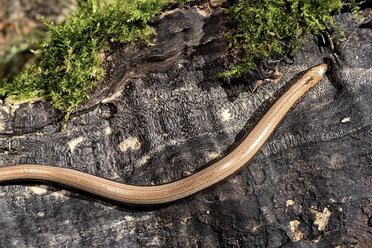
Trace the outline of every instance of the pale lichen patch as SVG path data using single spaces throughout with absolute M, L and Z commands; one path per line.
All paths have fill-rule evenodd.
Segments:
M 106 135 L 110 135 L 112 132 L 112 130 L 110 126 L 107 126 L 105 129 L 105 133 Z
M 230 109 L 223 109 L 221 113 L 221 120 L 224 122 L 230 121 L 233 117 L 231 113 L 230 114 Z
M 289 199 L 286 201 L 286 207 L 288 207 L 295 204 L 295 202 L 293 200 Z
M 126 152 L 129 148 L 134 150 L 138 150 L 141 146 L 141 144 L 136 137 L 130 137 L 123 141 L 119 144 L 119 148 L 122 152 Z
M 32 186 L 26 187 L 28 190 L 35 194 L 40 195 L 46 194 L 48 190 L 48 186 L 44 185 L 41 185 L 37 186 Z
M 295 204 L 295 202 L 293 200 L 289 199 L 286 201 L 286 213 L 288 213 L 288 209 L 290 205 L 291 206 Z
M 40 97 L 35 97 L 31 99 L 17 100 L 11 97 L 7 97 L 4 101 L 4 105 L 10 108 L 10 112 L 7 113 L 13 113 L 24 103 L 28 102 L 29 106 L 30 105 L 35 102 L 44 99 Z
M 120 234 L 118 235 L 117 236 L 115 240 L 118 241 L 122 240 L 124 237 L 124 236 Z
M 41 211 L 37 213 L 38 218 L 39 217 L 41 217 L 45 216 L 45 213 Z
M 293 213 L 300 214 L 302 211 L 302 206 L 298 204 L 293 200 L 292 199 L 288 199 L 286 202 L 286 212 L 287 214 L 289 210 L 293 211 Z
M 298 228 L 300 224 L 300 221 L 296 220 L 292 220 L 294 221 L 290 221 L 290 228 L 293 235 L 293 240 L 296 242 L 301 240 L 302 238 L 303 240 L 304 233 L 300 230 Z
M 62 198 L 65 197 L 65 196 L 67 192 L 67 190 L 61 190 L 59 191 L 54 192 L 50 195 L 52 196 L 58 199 L 58 198 Z
M 147 163 L 151 157 L 152 156 L 146 155 L 142 157 L 139 161 L 139 165 L 141 166 Z
M 135 219 L 131 216 L 127 215 L 123 218 L 127 221 L 132 221 Z
M 70 151 L 72 152 L 70 153 L 73 153 L 77 145 L 83 142 L 86 139 L 82 136 L 78 137 L 74 139 L 73 139 L 67 143 L 68 146 Z
M 209 8 L 196 8 L 197 12 L 201 15 L 205 17 L 207 17 L 211 15 L 211 9 Z
M 227 2 L 226 0 L 209 0 L 209 5 L 210 3 L 211 7 L 215 8 L 223 6 L 223 4 Z
M 158 236 L 156 236 L 150 241 L 152 242 L 147 243 L 146 246 L 154 246 L 159 247 L 160 243 L 160 240 Z
M 341 122 L 342 123 L 346 123 L 351 121 L 351 117 L 346 117 L 342 119 Z
M 0 122 L 0 132 L 1 132 L 5 130 L 5 126 L 4 123 Z
M 315 219 L 314 224 L 317 225 L 319 230 L 321 231 L 325 230 L 326 227 L 328 223 L 329 219 L 330 215 L 331 217 L 331 212 L 328 208 L 324 208 L 323 212 L 320 212 L 318 211 L 314 208 L 313 207 L 310 211 L 310 212 L 315 214 Z
M 206 156 L 206 162 L 212 161 L 213 160 L 219 157 L 220 155 L 220 153 L 216 152 L 209 152 L 211 153 L 207 153 Z
M 314 243 L 318 243 L 321 239 L 321 235 L 318 235 L 319 236 L 315 239 L 311 241 Z
M 191 85 L 187 85 L 182 87 L 179 89 L 182 91 L 191 91 L 195 88 Z

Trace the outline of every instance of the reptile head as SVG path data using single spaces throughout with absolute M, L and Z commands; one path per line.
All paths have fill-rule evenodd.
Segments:
M 306 72 L 303 76 L 305 78 L 305 82 L 304 83 L 310 87 L 310 88 L 316 85 L 322 78 L 327 70 L 328 66 L 325 64 L 322 64 L 315 66 Z

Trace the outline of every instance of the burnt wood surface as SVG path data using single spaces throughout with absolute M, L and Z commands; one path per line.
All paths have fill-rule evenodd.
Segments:
M 148 47 L 139 44 L 135 47 L 113 44 L 111 50 L 105 55 L 107 74 L 88 101 L 72 115 L 66 131 L 60 132 L 60 115 L 44 100 L 19 103 L 8 100 L 0 101 L 0 166 L 24 163 L 46 164 L 75 169 L 118 181 L 138 185 L 154 185 L 170 182 L 185 177 L 223 157 L 254 125 L 270 106 L 303 70 L 320 63 L 327 62 L 330 68 L 323 80 L 297 104 L 253 160 L 240 172 L 215 186 L 183 200 L 161 206 L 144 208 L 110 202 L 84 193 L 54 185 L 27 182 L 0 185 L 0 247 L 368 247 L 372 239 L 372 34 L 371 26 L 372 9 L 367 7 L 362 11 L 366 16 L 362 21 L 349 13 L 341 13 L 335 17 L 345 31 L 345 39 L 335 42 L 333 52 L 329 43 L 315 37 L 308 37 L 308 43 L 301 44 L 299 51 L 280 62 L 279 70 L 284 75 L 279 83 L 265 81 L 252 96 L 246 91 L 262 72 L 258 70 L 243 78 L 221 80 L 216 75 L 227 68 L 225 32 L 226 24 L 224 12 L 217 5 L 211 13 L 208 8 L 189 7 L 175 8 L 152 20 L 151 24 L 157 33 L 153 40 L 154 46 Z

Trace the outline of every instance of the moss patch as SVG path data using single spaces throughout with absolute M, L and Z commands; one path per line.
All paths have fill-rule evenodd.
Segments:
M 358 9 L 354 0 L 345 1 L 339 0 L 269 0 L 258 0 L 254 1 L 250 0 L 243 0 L 232 6 L 228 11 L 228 19 L 233 30 L 232 34 L 228 38 L 230 51 L 234 58 L 237 64 L 230 71 L 220 74 L 226 77 L 236 74 L 240 75 L 247 72 L 256 66 L 255 59 L 262 57 L 269 57 L 276 54 L 281 54 L 289 48 L 297 48 L 298 41 L 303 40 L 306 34 L 318 35 L 321 34 L 330 35 L 327 31 L 327 26 L 332 26 L 336 25 L 333 21 L 332 14 L 340 11 L 346 1 L 355 13 Z
M 18 100 L 40 97 L 50 100 L 55 108 L 65 114 L 65 124 L 75 107 L 89 98 L 89 94 L 105 73 L 102 67 L 103 58 L 101 56 L 109 47 L 109 42 L 134 43 L 140 39 L 151 45 L 149 38 L 154 32 L 148 25 L 149 19 L 161 12 L 163 6 L 169 4 L 172 0 L 89 0 L 81 2 L 77 12 L 61 24 L 56 26 L 50 23 L 44 22 L 49 29 L 49 40 L 43 44 L 38 52 L 40 56 L 37 62 L 28 68 L 15 81 L 4 81 L 0 83 L 0 98 L 11 97 Z M 222 73 L 223 77 L 244 73 L 255 67 L 254 60 L 262 56 L 269 56 L 283 52 L 289 45 L 296 48 L 298 40 L 306 34 L 318 35 L 326 32 L 327 25 L 334 25 L 332 18 L 332 13 L 341 9 L 344 1 L 338 0 L 268 0 L 242 0 L 234 5 L 227 11 L 233 32 L 228 38 L 231 52 L 236 58 L 237 65 L 228 72 Z M 178 3 L 193 2 L 186 0 L 177 0 Z M 244 57 L 237 56 L 240 51 L 244 51 Z M 355 7 L 355 0 L 350 0 L 352 6 Z
M 10 96 L 18 100 L 39 97 L 44 97 L 50 100 L 55 108 L 66 114 L 66 120 L 75 107 L 89 98 L 89 93 L 96 85 L 98 81 L 104 74 L 100 54 L 109 48 L 109 42 L 133 43 L 139 39 L 144 40 L 147 44 L 151 45 L 149 37 L 154 32 L 147 24 L 150 18 L 161 12 L 161 8 L 170 2 L 167 0 L 89 0 L 81 5 L 76 13 L 59 25 L 55 26 L 44 21 L 49 29 L 50 39 L 41 46 L 39 60 L 25 71 L 15 80 L 11 82 L 3 81 L 0 86 L 0 97 L 2 98 Z

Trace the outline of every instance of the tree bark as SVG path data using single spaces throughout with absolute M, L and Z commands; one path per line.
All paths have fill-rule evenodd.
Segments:
M 25 183 L 0 186 L 0 247 L 352 247 L 368 247 L 372 238 L 372 55 L 371 7 L 363 10 L 365 16 L 364 22 L 349 13 L 341 13 L 335 17 L 346 33 L 346 39 L 336 42 L 332 61 L 328 56 L 333 52 L 328 43 L 324 44 L 314 37 L 310 37 L 293 56 L 293 62 L 288 57 L 280 63 L 279 70 L 284 75 L 278 83 L 266 81 L 251 95 L 247 92 L 248 83 L 253 83 L 264 74 L 258 68 L 244 78 L 225 80 L 217 78 L 217 73 L 226 70 L 228 62 L 225 50 L 226 18 L 221 8 L 203 9 L 195 7 L 172 9 L 151 21 L 157 34 L 153 39 L 154 46 L 149 47 L 139 44 L 135 47 L 115 44 L 106 56 L 106 75 L 89 100 L 72 115 L 66 131 L 60 132 L 59 116 L 45 99 L 19 104 L 6 100 L 0 103 L 0 166 L 24 163 L 45 164 L 71 168 L 129 184 L 154 185 L 173 181 L 191 174 L 225 155 L 254 125 L 268 108 L 302 71 L 317 64 L 328 62 L 330 68 L 320 84 L 304 97 L 288 115 L 267 143 L 249 164 L 239 173 L 204 191 L 177 202 L 162 206 L 143 208 L 109 202 L 84 193 L 54 185 L 44 185 Z

